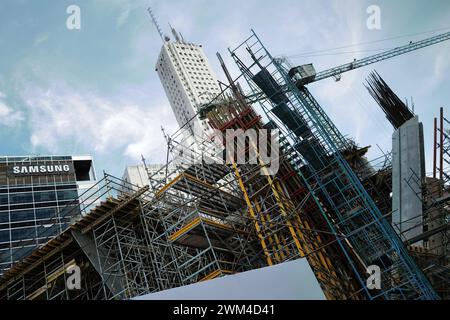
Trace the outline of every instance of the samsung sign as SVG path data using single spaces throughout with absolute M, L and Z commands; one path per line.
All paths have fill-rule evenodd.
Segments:
M 72 164 L 68 164 L 50 165 L 17 165 L 9 168 L 8 173 L 13 176 L 32 175 L 47 175 L 69 174 L 74 173 L 74 169 Z

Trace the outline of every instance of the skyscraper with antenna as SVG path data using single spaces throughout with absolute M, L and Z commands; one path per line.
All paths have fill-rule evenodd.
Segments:
M 189 128 L 193 135 L 196 128 L 200 128 L 205 132 L 210 132 L 210 128 L 206 120 L 201 120 L 197 115 L 199 109 L 202 105 L 207 103 L 214 97 L 220 94 L 221 90 L 216 77 L 201 46 L 193 43 L 187 42 L 179 32 L 169 24 L 171 30 L 172 38 L 164 34 L 150 7 L 148 10 L 151 18 L 163 42 L 156 66 L 156 70 L 163 86 L 179 126 L 185 128 Z

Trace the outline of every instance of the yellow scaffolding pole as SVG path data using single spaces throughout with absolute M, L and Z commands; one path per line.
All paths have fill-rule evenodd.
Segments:
M 266 255 L 267 263 L 269 266 L 273 265 L 273 262 L 270 254 L 268 250 L 267 245 L 260 226 L 258 222 L 257 217 L 255 213 L 251 202 L 241 176 L 237 167 L 236 163 L 232 162 L 234 163 L 232 165 L 235 172 L 240 188 L 243 193 L 245 202 L 246 202 L 250 215 L 254 222 L 255 228 L 259 239 L 263 250 L 265 255 Z

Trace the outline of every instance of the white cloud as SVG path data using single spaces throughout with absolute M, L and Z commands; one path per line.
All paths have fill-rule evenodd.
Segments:
M 49 40 L 49 34 L 47 33 L 43 33 L 45 34 L 41 34 L 36 37 L 34 43 L 36 45 L 40 45 L 40 44 L 45 42 Z
M 20 111 L 15 110 L 11 107 L 7 105 L 4 99 L 6 99 L 6 95 L 2 92 L 0 90 L 0 125 L 6 126 L 9 127 L 13 127 L 17 125 L 24 120 L 24 116 L 22 112 Z
M 125 24 L 128 19 L 128 18 L 130 14 L 130 8 L 127 8 L 121 13 L 117 20 L 117 27 L 120 27 Z
M 440 50 L 435 59 L 434 68 L 435 81 L 439 83 L 440 82 L 444 80 L 444 78 L 448 73 L 448 71 L 450 67 L 450 62 L 448 58 L 448 52 L 445 48 Z
M 168 129 L 172 130 L 170 108 L 165 106 L 149 108 L 134 102 L 131 98 L 127 101 L 123 98 L 116 101 L 90 93 L 78 92 L 65 86 L 57 85 L 46 90 L 36 87 L 32 87 L 27 90 L 25 101 L 30 115 L 31 144 L 34 148 L 42 147 L 53 153 L 57 153 L 69 149 L 81 148 L 85 152 L 113 156 L 119 154 L 126 156 L 136 161 L 140 159 L 141 154 L 147 155 L 160 154 L 165 151 L 165 142 L 160 129 L 162 123 L 168 124 Z

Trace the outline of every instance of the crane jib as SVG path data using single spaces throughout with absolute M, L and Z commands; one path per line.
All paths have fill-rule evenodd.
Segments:
M 343 73 L 359 68 L 404 54 L 413 51 L 436 44 L 443 42 L 450 39 L 450 32 L 448 32 L 416 42 L 411 42 L 404 46 L 399 47 L 377 54 L 364 58 L 360 59 L 356 59 L 352 62 L 339 66 L 323 71 L 317 73 L 314 78 L 306 79 L 302 80 L 301 83 L 303 85 L 321 80 L 332 77 L 337 77 Z

